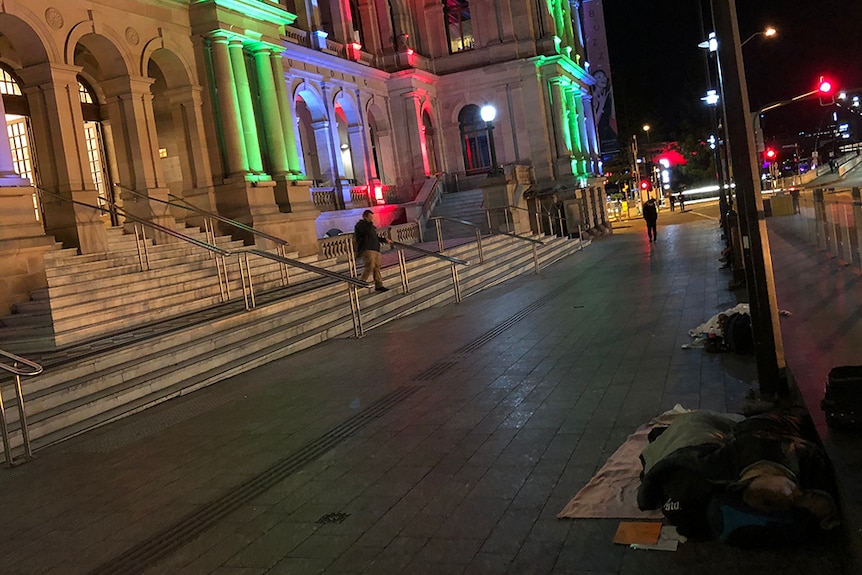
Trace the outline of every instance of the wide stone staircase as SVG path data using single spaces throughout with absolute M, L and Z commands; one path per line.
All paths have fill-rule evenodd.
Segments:
M 148 244 L 148 269 L 141 271 L 138 239 L 111 229 L 111 250 L 105 254 L 78 256 L 71 250 L 57 250 L 47 257 L 49 285 L 0 321 L 0 349 L 12 351 L 44 366 L 44 373 L 22 381 L 29 433 L 34 448 L 47 446 L 105 423 L 222 380 L 330 339 L 355 337 L 356 330 L 347 283 L 301 269 L 285 270 L 279 263 L 263 258 L 249 258 L 247 274 L 241 276 L 238 261 L 220 262 L 208 252 L 184 243 Z M 456 301 L 451 262 L 406 250 L 405 266 L 407 281 L 403 281 L 395 251 L 383 253 L 384 281 L 392 290 L 384 294 L 358 288 L 358 306 L 362 329 L 366 330 L 429 307 Z M 482 237 L 481 262 L 476 241 L 453 240 L 445 255 L 469 261 L 469 265 L 456 265 L 462 298 L 535 269 L 535 257 L 541 269 L 587 246 L 587 242 L 542 236 L 543 246 L 501 234 Z M 22 442 L 12 378 L 0 379 L 13 448 L 20 453 Z M 305 262 L 330 271 L 348 274 L 348 262 L 304 257 Z M 225 237 L 215 239 L 215 245 L 236 250 L 241 244 Z M 253 281 L 254 305 L 242 293 L 249 276 Z M 227 281 L 220 287 L 219 275 L 227 269 Z M 224 298 L 224 285 L 231 290 L 231 298 Z M 423 245 L 435 251 L 436 242 Z M 186 228 L 184 235 L 200 233 Z
M 450 220 L 457 220 L 468 221 L 487 229 L 487 220 L 483 205 L 484 198 L 482 189 L 474 189 L 442 194 L 433 212 L 432 217 L 448 218 L 440 222 L 444 238 L 459 237 L 471 237 L 475 235 L 475 229 Z M 424 238 L 436 238 L 436 223 L 432 218 L 428 223 Z

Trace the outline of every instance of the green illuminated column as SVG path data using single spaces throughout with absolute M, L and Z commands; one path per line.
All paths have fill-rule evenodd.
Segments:
M 263 167 L 253 103 L 248 77 L 242 39 L 230 39 L 229 50 L 241 121 L 243 139 L 245 144 L 247 162 L 250 170 L 254 173 L 263 173 Z
M 565 93 L 567 104 L 567 117 L 569 129 L 571 136 L 571 150 L 576 162 L 576 166 L 575 173 L 580 174 L 584 173 L 584 164 L 583 141 L 580 126 L 580 115 L 578 107 L 578 100 L 575 96 L 573 87 L 570 85 L 565 88 Z
M 289 171 L 294 174 L 302 174 L 301 165 L 299 159 L 298 146 L 295 127 L 295 119 L 290 97 L 285 79 L 282 56 L 280 51 L 273 49 L 270 56 L 274 82 L 279 107 L 286 153 Z
M 565 37 L 563 43 L 564 46 L 571 48 L 574 55 L 573 59 L 576 59 L 577 55 L 575 48 L 576 45 L 571 12 L 569 2 L 567 1 L 562 4 L 562 9 L 564 13 L 565 31 Z
M 221 121 L 220 130 L 224 148 L 226 168 L 228 174 L 245 173 L 249 171 L 244 141 L 242 137 L 242 126 L 237 95 L 234 86 L 233 74 L 228 47 L 229 39 L 225 34 L 213 34 L 210 38 L 212 56 L 213 74 L 218 106 L 218 113 Z
M 273 75 L 270 46 L 260 44 L 251 50 L 255 61 L 263 118 L 263 126 L 271 169 L 273 175 L 287 173 L 289 169 L 285 146 L 283 125 L 281 119 L 281 113 Z
M 566 118 L 565 104 L 562 91 L 562 87 L 558 78 L 551 81 L 549 85 L 552 107 L 552 132 L 557 134 L 556 141 L 556 158 L 563 158 L 570 157 L 571 153 L 571 149 L 569 144 L 570 140 Z
M 565 38 L 565 24 L 562 3 L 563 5 L 563 0 L 549 0 L 548 5 L 555 24 L 555 35 L 564 41 Z
M 581 148 L 580 150 L 582 158 L 581 173 L 584 174 L 591 172 L 591 160 L 593 152 L 588 130 L 588 114 L 587 110 L 591 107 L 591 102 L 584 99 L 583 94 L 580 89 L 574 95 L 577 106 L 578 125 L 580 136 Z
M 571 150 L 572 164 L 572 172 L 576 174 L 580 173 L 580 165 L 583 155 L 581 152 L 581 133 L 578 129 L 578 113 L 571 85 L 562 86 L 563 96 L 566 102 L 566 126 L 569 131 L 569 150 Z

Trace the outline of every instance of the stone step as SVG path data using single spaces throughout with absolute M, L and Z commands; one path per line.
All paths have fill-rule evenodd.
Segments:
M 13 315 L 20 315 L 32 314 L 43 315 L 50 314 L 50 301 L 46 299 L 31 299 L 30 301 L 13 304 L 11 308 Z
M 93 262 L 107 259 L 106 253 L 98 253 L 79 255 L 76 249 L 62 249 L 47 252 L 43 255 L 46 266 L 56 267 L 60 267 L 78 262 Z
M 209 320 L 190 323 L 176 322 L 179 327 L 163 334 L 50 367 L 44 374 L 26 380 L 25 395 L 31 436 L 36 446 L 44 446 L 143 408 L 223 379 L 328 339 L 352 334 L 353 326 L 347 294 L 343 284 L 322 279 L 310 283 L 304 291 L 301 284 L 282 289 L 283 295 L 248 312 L 236 307 Z M 454 300 L 448 262 L 430 258 L 407 261 L 411 289 L 408 294 L 359 291 L 363 322 L 368 330 L 414 311 Z M 450 249 L 447 254 L 473 261 L 471 266 L 459 266 L 462 294 L 471 294 L 533 269 L 531 244 L 500 236 L 483 239 L 484 265 L 479 264 L 475 245 L 468 244 Z M 579 248 L 577 241 L 547 237 L 545 246 L 539 246 L 539 259 L 546 265 Z M 395 292 L 400 291 L 400 275 L 396 265 L 384 269 L 385 280 Z M 13 444 L 20 444 L 20 433 L 16 434 L 14 399 L 6 403 L 13 430 Z

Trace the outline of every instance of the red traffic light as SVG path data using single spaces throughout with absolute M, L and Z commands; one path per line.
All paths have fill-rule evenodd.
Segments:
M 777 153 L 775 149 L 773 148 L 767 148 L 764 152 L 764 158 L 768 161 L 774 161 L 777 157 Z
M 642 180 L 640 183 L 640 188 L 645 191 L 649 189 L 650 189 L 650 182 L 647 180 Z
M 821 76 L 818 83 L 817 93 L 818 93 L 820 104 L 822 106 L 827 106 L 835 103 L 834 90 L 835 87 L 832 81 L 823 76 Z

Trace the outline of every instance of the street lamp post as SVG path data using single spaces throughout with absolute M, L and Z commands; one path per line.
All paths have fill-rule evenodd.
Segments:
M 748 37 L 747 39 L 741 42 L 740 46 L 743 46 L 756 37 L 761 36 L 768 37 L 773 37 L 777 34 L 777 30 L 771 26 L 761 31 L 756 32 Z
M 758 172 L 753 129 L 736 14 L 735 0 L 710 0 L 717 37 L 727 39 L 718 46 L 721 59 L 733 73 L 726 75 L 723 79 L 727 132 L 733 142 L 731 152 L 741 232 L 747 237 L 743 240 L 746 275 L 756 352 L 756 360 L 760 393 L 763 398 L 772 398 L 786 391 L 785 359 L 781 334 L 767 231 L 759 180 L 755 177 Z
M 500 171 L 497 161 L 496 151 L 494 137 L 494 127 L 493 123 L 496 117 L 496 108 L 490 104 L 485 104 L 480 110 L 480 116 L 485 123 L 488 134 L 489 147 L 491 164 L 491 169 L 488 176 L 494 176 L 498 175 Z

